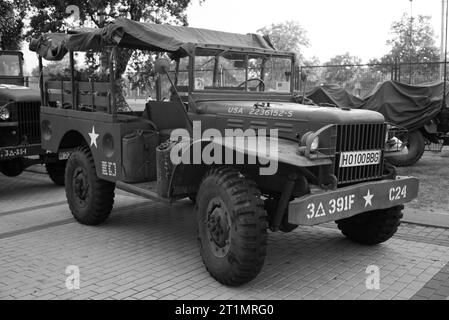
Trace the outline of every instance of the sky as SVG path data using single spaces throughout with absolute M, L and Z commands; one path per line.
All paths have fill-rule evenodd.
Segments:
M 365 63 L 371 58 L 380 57 L 386 53 L 388 49 L 385 44 L 392 22 L 400 19 L 404 12 L 410 14 L 411 4 L 410 0 L 205 0 L 202 4 L 197 0 L 193 0 L 187 11 L 189 26 L 238 33 L 255 33 L 259 29 L 265 26 L 290 20 L 298 21 L 307 32 L 312 45 L 304 51 L 305 58 L 316 56 L 324 63 L 332 56 L 348 52 L 353 55 L 360 56 Z M 440 42 L 441 16 L 441 0 L 412 0 L 413 16 L 420 14 L 430 15 L 437 39 L 437 46 Z M 25 50 L 26 70 L 30 70 L 38 63 L 34 54 Z
M 360 57 L 366 62 L 371 58 L 379 57 L 388 51 L 385 44 L 392 22 L 401 18 L 404 12 L 410 14 L 410 0 L 207 0 L 200 6 L 198 0 L 192 0 L 193 2 L 187 12 L 190 26 L 241 33 L 254 33 L 264 26 L 289 20 L 296 20 L 307 30 L 311 45 L 305 52 L 306 57 L 316 56 L 323 62 L 327 61 L 330 57 L 347 52 Z M 412 0 L 413 15 L 422 14 L 431 16 L 436 35 L 439 37 L 441 26 L 441 0 Z

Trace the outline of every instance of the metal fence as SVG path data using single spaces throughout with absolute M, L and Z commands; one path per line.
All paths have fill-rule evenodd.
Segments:
M 443 79 L 444 62 L 425 62 L 421 63 L 368 64 L 348 65 L 332 65 L 304 66 L 297 68 L 297 73 L 295 85 L 295 90 L 301 92 L 323 84 L 336 84 L 344 88 L 351 93 L 362 98 L 370 94 L 376 87 L 379 84 L 386 80 L 392 80 L 417 85 L 437 81 Z M 124 81 L 124 93 L 127 99 L 146 99 L 150 95 L 155 98 L 155 88 L 142 88 L 129 80 Z M 39 78 L 35 76 L 27 76 L 25 80 L 26 85 L 32 88 L 39 89 Z M 307 76 L 305 83 L 300 80 L 300 73 L 305 73 Z
M 370 64 L 348 65 L 335 65 L 303 66 L 298 69 L 298 80 L 302 72 L 307 75 L 307 81 L 297 81 L 295 88 L 297 91 L 309 90 L 314 87 L 323 84 L 336 84 L 344 88 L 351 93 L 362 98 L 370 94 L 376 87 L 379 84 L 386 80 L 392 80 L 414 85 L 422 84 L 437 81 L 443 79 L 444 66 L 444 62 L 425 62 L 421 63 Z

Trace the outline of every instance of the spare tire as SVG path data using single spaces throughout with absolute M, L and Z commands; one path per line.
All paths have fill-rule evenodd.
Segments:
M 396 155 L 388 157 L 387 160 L 392 164 L 398 167 L 402 167 L 414 165 L 415 163 L 419 161 L 423 154 L 425 149 L 425 141 L 423 136 L 420 131 L 416 130 L 417 131 L 408 132 L 401 140 L 407 140 L 406 145 L 406 149 L 407 147 L 406 153 L 403 153 Z

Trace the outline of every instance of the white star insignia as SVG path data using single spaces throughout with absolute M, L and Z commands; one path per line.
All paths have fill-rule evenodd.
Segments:
M 366 202 L 365 203 L 365 209 L 368 205 L 372 206 L 372 199 L 374 195 L 375 194 L 370 194 L 370 190 L 369 189 L 367 195 L 362 198 L 364 198 Z
M 90 146 L 94 146 L 93 145 L 97 148 L 98 147 L 97 144 L 97 139 L 99 136 L 100 135 L 95 132 L 95 129 L 93 125 L 92 132 L 87 134 L 89 135 L 91 140 L 90 145 Z

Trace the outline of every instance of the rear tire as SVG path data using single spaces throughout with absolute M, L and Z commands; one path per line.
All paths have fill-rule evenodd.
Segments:
M 267 237 L 267 216 L 261 194 L 255 183 L 245 178 L 235 169 L 227 167 L 210 170 L 202 180 L 198 193 L 195 208 L 197 213 L 198 235 L 201 255 L 206 268 L 213 278 L 225 285 L 236 286 L 244 284 L 255 278 L 262 269 L 266 255 Z
M 54 163 L 49 163 L 45 164 L 47 172 L 50 178 L 55 184 L 60 186 L 64 186 L 65 176 L 65 169 L 67 161 L 63 160 L 64 161 L 52 162 Z
M 418 131 L 413 131 L 408 133 L 408 140 L 407 145 L 408 153 L 389 157 L 388 160 L 390 163 L 398 167 L 402 167 L 409 166 L 413 165 L 420 160 L 425 150 L 425 140 L 421 132 L 417 130 Z
M 400 224 L 400 220 L 404 217 L 402 213 L 403 205 L 386 209 L 363 213 L 349 218 L 336 221 L 338 227 L 346 237 L 355 242 L 366 245 L 375 245 L 389 240 L 396 232 Z
M 65 187 L 68 203 L 73 216 L 79 222 L 86 225 L 97 225 L 105 221 L 110 214 L 113 206 L 114 198 L 115 183 L 99 179 L 96 174 L 94 160 L 88 147 L 80 147 L 73 152 L 68 159 L 65 171 Z

